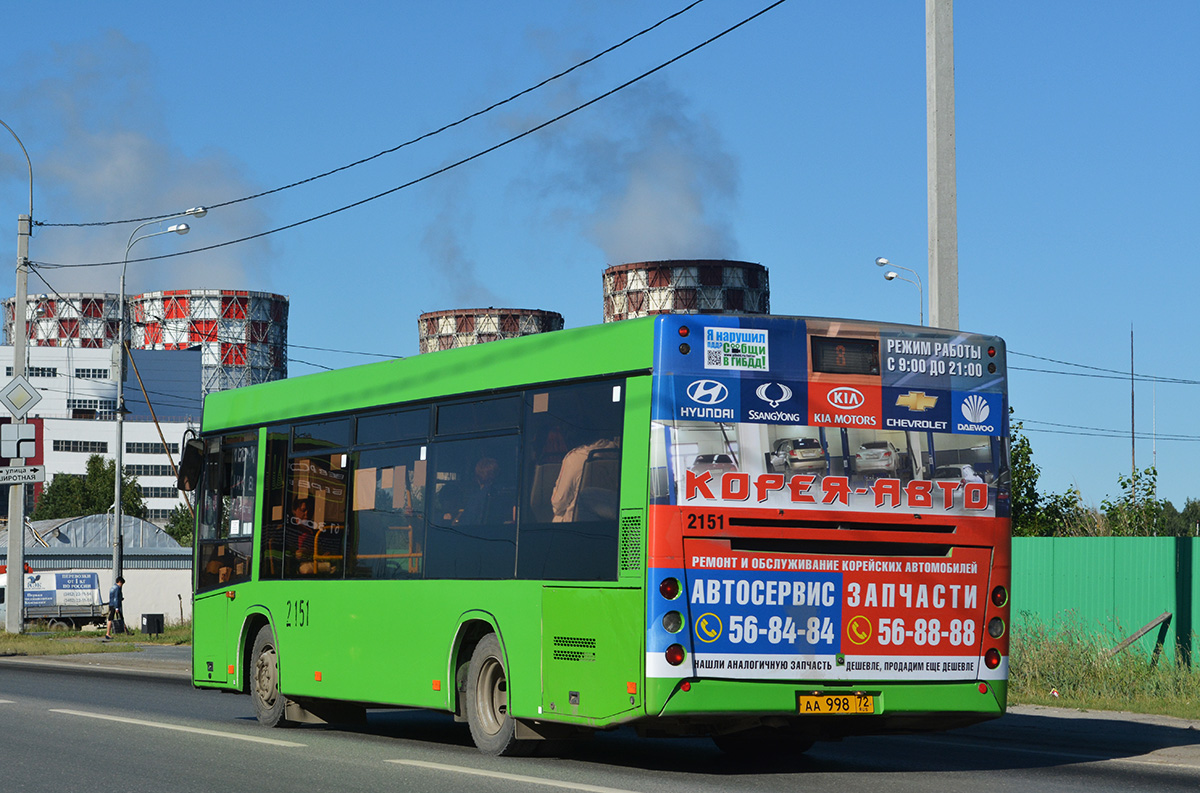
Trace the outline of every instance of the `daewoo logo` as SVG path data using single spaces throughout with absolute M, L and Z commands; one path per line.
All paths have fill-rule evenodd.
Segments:
M 863 394 L 856 389 L 849 387 L 839 387 L 829 390 L 827 397 L 828 402 L 833 406 L 841 409 L 850 410 L 854 410 L 862 406 L 865 402 L 865 398 Z
M 772 408 L 778 408 L 779 404 L 790 400 L 793 395 L 792 391 L 788 386 L 778 383 L 764 383 L 757 388 L 755 392 L 757 397 L 761 400 L 768 403 Z M 771 386 L 776 386 L 780 391 L 780 395 L 776 398 L 769 396 L 769 390 Z
M 705 405 L 714 405 L 723 402 L 729 395 L 728 389 L 722 383 L 707 379 L 692 382 L 686 389 L 687 396 L 694 402 Z
M 990 413 L 990 408 L 986 399 L 979 395 L 973 394 L 965 399 L 962 404 L 962 412 L 967 421 L 976 424 L 985 421 Z

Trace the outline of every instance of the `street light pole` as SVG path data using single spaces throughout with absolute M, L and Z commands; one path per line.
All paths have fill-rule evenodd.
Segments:
M 924 296 L 923 285 L 919 274 L 910 268 L 892 264 L 885 257 L 879 257 L 875 260 L 876 266 L 885 267 L 890 266 L 908 272 L 914 276 L 915 281 L 904 277 L 893 271 L 885 273 L 885 280 L 891 281 L 897 279 L 915 284 L 918 288 L 919 292 L 920 325 L 924 326 Z
M 153 237 L 171 233 L 186 234 L 191 228 L 185 223 L 173 225 L 164 230 L 150 233 L 137 237 L 137 232 L 148 225 L 182 217 L 203 217 L 208 213 L 205 207 L 195 207 L 177 215 L 161 218 L 141 224 L 132 230 L 125 252 L 121 274 L 118 307 L 118 335 L 114 358 L 117 388 L 116 403 L 116 438 L 114 484 L 114 531 L 112 563 L 114 580 L 123 574 L 122 486 L 123 482 L 123 420 L 125 411 L 123 394 L 124 364 L 126 351 L 125 332 L 125 307 L 126 273 L 130 249 L 139 241 Z
M 6 585 L 7 595 L 7 607 L 5 629 L 8 633 L 21 633 L 23 629 L 24 579 L 24 484 L 13 484 L 9 490 L 8 545 Z M 1 124 L 10 132 L 21 148 L 27 161 L 29 180 L 29 215 L 20 215 L 18 221 L 18 246 L 16 276 L 16 291 L 14 303 L 14 378 L 26 375 L 25 356 L 27 310 L 28 243 L 31 232 L 33 209 L 33 178 L 31 161 L 23 144 L 12 128 L 0 119 Z M 25 459 L 13 459 L 12 465 L 22 466 Z M 25 419 L 17 418 L 14 423 L 23 424 Z

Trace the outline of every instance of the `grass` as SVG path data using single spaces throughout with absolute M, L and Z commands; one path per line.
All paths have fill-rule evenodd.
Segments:
M 157 635 L 146 635 L 136 631 L 130 634 L 116 636 L 109 642 L 99 641 L 103 633 L 94 630 L 78 631 L 49 631 L 46 626 L 34 624 L 24 634 L 12 634 L 0 632 L 0 656 L 25 655 L 60 655 L 89 653 L 134 652 L 139 644 L 184 645 L 191 643 L 191 621 L 165 626 L 164 633 Z
M 1173 656 L 1171 648 L 1165 648 L 1157 660 L 1141 646 L 1136 644 L 1111 657 L 1107 651 L 1117 643 L 1072 619 L 1053 627 L 1026 618 L 1012 633 L 1010 654 L 1009 702 L 1015 704 L 1035 704 L 1091 710 L 1114 710 L 1200 719 L 1200 673 Z

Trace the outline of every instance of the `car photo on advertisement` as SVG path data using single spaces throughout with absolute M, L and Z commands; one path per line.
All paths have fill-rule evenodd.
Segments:
M 956 481 L 963 483 L 983 483 L 985 479 L 968 464 L 950 465 L 939 466 L 934 470 L 931 480 Z
M 719 474 L 737 470 L 737 466 L 730 454 L 698 454 L 689 469 L 695 473 L 709 472 Z
M 827 465 L 824 451 L 819 440 L 814 438 L 789 438 L 776 441 L 771 456 L 771 468 L 776 471 L 787 471 L 793 473 L 826 473 Z
M 901 453 L 889 440 L 876 440 L 862 443 L 855 455 L 854 464 L 854 469 L 857 474 L 871 476 L 894 476 L 906 473 Z

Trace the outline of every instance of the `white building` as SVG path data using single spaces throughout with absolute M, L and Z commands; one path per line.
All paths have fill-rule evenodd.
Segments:
M 138 479 L 150 521 L 163 526 L 173 507 L 184 502 L 176 488 L 171 459 L 177 463 L 181 438 L 188 428 L 199 428 L 201 409 L 201 358 L 199 350 L 135 350 L 124 388 L 126 414 L 123 433 L 125 447 L 123 461 L 126 473 Z M 116 381 L 111 348 L 49 347 L 27 346 L 27 377 L 42 397 L 27 416 L 42 419 L 40 446 L 48 483 L 58 474 L 85 474 L 87 458 L 95 453 L 112 460 L 115 452 Z M 13 361 L 12 347 L 0 347 L 1 360 Z M 14 368 L 8 363 L 5 374 L 11 378 Z M 30 489 L 40 496 L 40 487 Z

